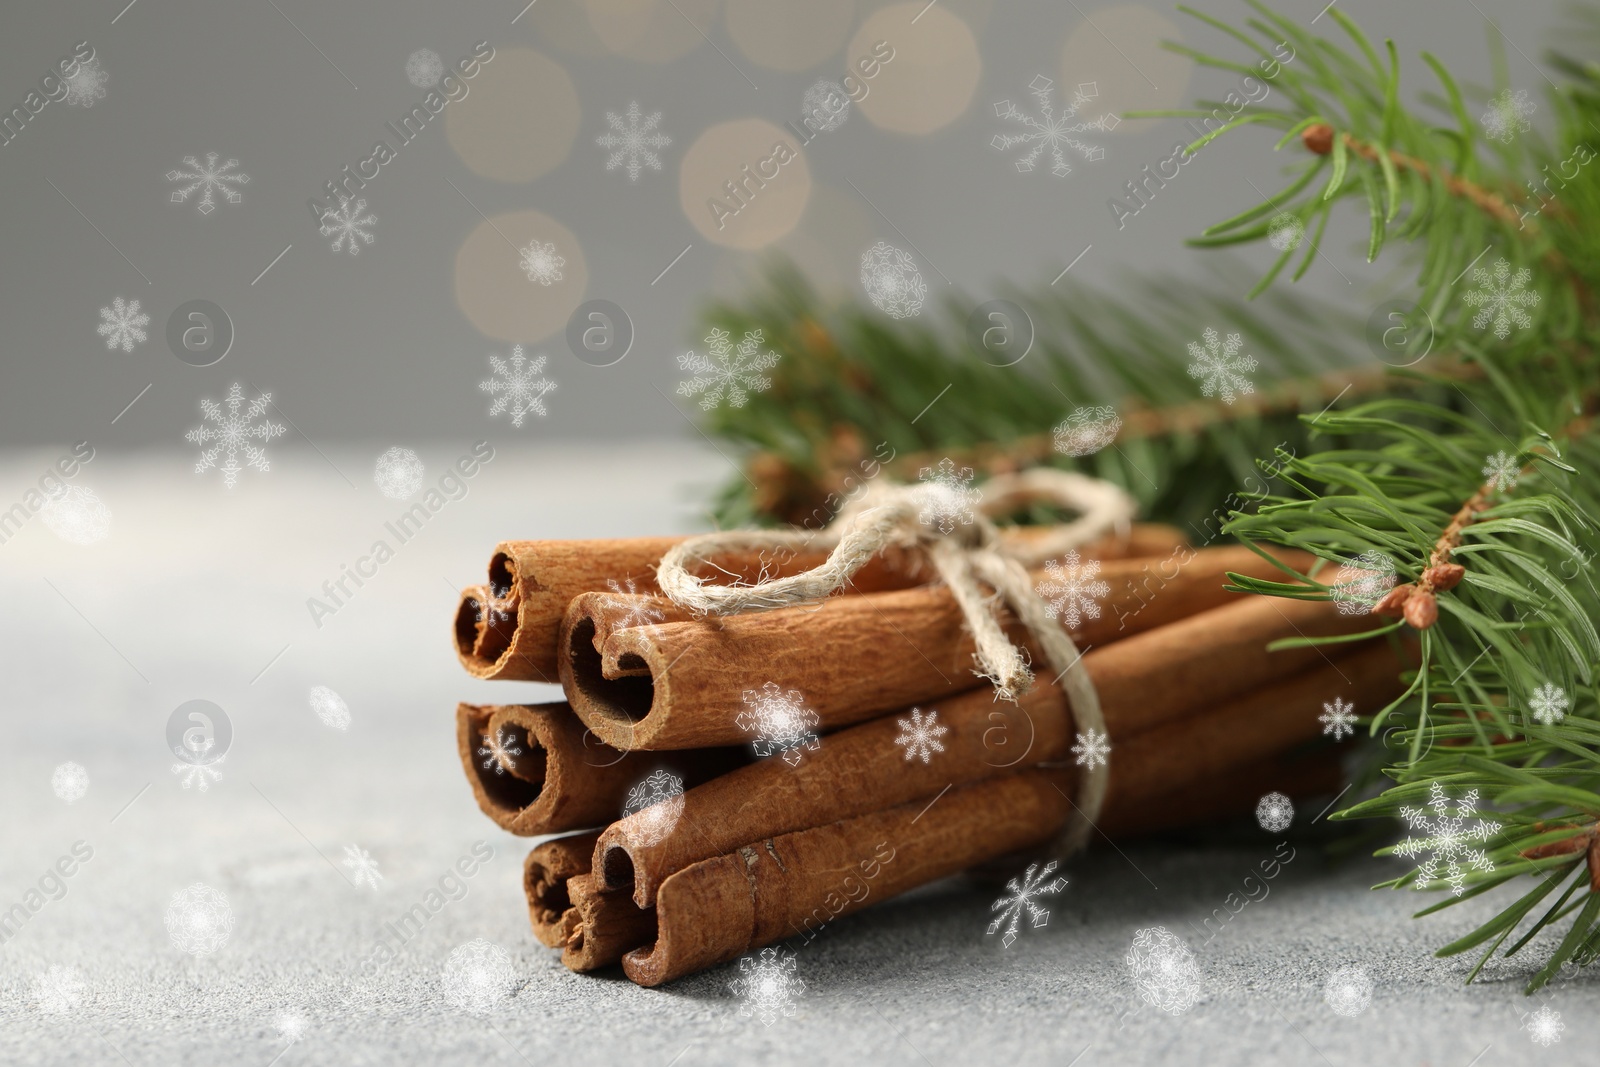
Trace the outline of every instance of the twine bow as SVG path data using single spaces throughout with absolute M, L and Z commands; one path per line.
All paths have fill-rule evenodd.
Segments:
M 1026 627 L 1063 686 L 1077 729 L 1106 733 L 1097 693 L 1068 632 L 1049 615 L 1026 570 L 1116 530 L 1126 530 L 1137 509 L 1129 494 L 1111 483 L 1070 472 L 1038 467 L 1021 473 L 996 475 L 984 484 L 986 498 L 948 478 L 911 485 L 871 484 L 861 498 L 821 531 L 725 531 L 694 537 L 672 548 L 658 564 L 657 586 L 676 604 L 697 614 L 726 615 L 778 609 L 816 602 L 843 588 L 872 557 L 889 546 L 922 547 L 956 600 L 975 639 L 978 675 L 994 682 L 997 697 L 1015 701 L 1035 680 L 1025 652 L 1012 644 L 991 609 L 980 582 L 990 587 Z M 688 572 L 690 564 L 727 552 L 830 548 L 823 564 L 799 574 L 740 585 L 718 585 Z M 1027 542 L 1004 542 L 990 515 L 1005 514 L 1032 500 L 1074 509 L 1079 517 Z M 1090 763 L 1080 781 L 1077 810 L 1058 845 L 1064 854 L 1082 848 L 1104 801 L 1109 766 Z

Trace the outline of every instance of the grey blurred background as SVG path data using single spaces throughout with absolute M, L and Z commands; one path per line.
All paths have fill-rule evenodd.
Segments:
M 202 397 L 221 398 L 234 380 L 272 393 L 294 444 L 363 440 L 527 440 L 693 436 L 675 397 L 676 356 L 699 342 L 695 315 L 711 295 L 735 295 L 752 281 L 765 251 L 788 252 L 833 295 L 860 300 L 859 255 L 877 239 L 915 248 L 933 300 L 953 288 L 981 301 L 1001 279 L 1041 288 L 1076 259 L 1070 279 L 1110 287 L 1128 271 L 1200 276 L 1210 261 L 1180 242 L 1274 189 L 1280 177 L 1260 132 L 1209 148 L 1119 233 L 1106 201 L 1180 138 L 1176 120 L 1129 122 L 1097 139 L 1107 155 L 1059 180 L 1045 166 L 1023 175 L 991 144 L 1002 99 L 1034 111 L 1027 85 L 1039 73 L 1055 80 L 1058 108 L 1080 81 L 1098 85 L 1091 115 L 1223 95 L 1235 80 L 1159 50 L 1163 35 L 1232 57 L 1238 46 L 1164 4 L 963 0 L 891 5 L 867 0 L 468 0 L 449 3 L 286 0 L 9 3 L 0 19 L 0 104 L 13 108 L 76 42 L 88 40 L 109 80 L 90 108 L 52 102 L 0 151 L 0 216 L 6 260 L 0 295 L 0 444 L 182 447 Z M 742 249 L 708 240 L 702 199 L 716 181 L 685 154 L 718 124 L 751 119 L 799 124 L 803 91 L 822 78 L 838 80 L 865 49 L 858 41 L 888 40 L 895 51 L 841 129 L 820 135 L 749 211 L 787 217 L 756 218 Z M 1343 0 L 1340 6 L 1374 36 L 1397 39 L 1412 93 L 1430 87 L 1415 56 L 1426 47 L 1466 82 L 1491 83 L 1488 18 L 1509 33 L 1509 83 L 1539 98 L 1545 83 L 1535 64 L 1560 20 L 1556 0 Z M 407 55 L 426 47 L 452 65 L 485 39 L 497 52 L 476 78 L 359 194 L 378 219 L 358 256 L 330 250 L 307 204 L 345 164 L 354 166 L 426 92 L 406 79 Z M 508 352 L 513 340 L 549 357 L 550 414 L 514 429 L 487 415 L 487 354 Z M 1406 284 L 1393 259 L 1368 268 L 1355 248 L 1365 228 L 1354 225 L 1301 284 L 1364 310 Z M 563 329 L 573 307 L 600 298 L 626 310 L 637 334 L 627 357 L 609 368 L 585 365 L 568 350 Z M 197 369 L 177 360 L 166 341 L 167 316 L 189 299 L 213 300 L 231 316 L 237 339 L 221 363 Z M 171 203 L 168 172 L 210 151 L 240 161 L 243 200 L 201 216 L 195 203 Z M 607 111 L 622 115 L 631 100 L 662 116 L 661 171 L 605 170 Z M 97 311 L 121 295 L 150 314 L 149 339 L 130 353 L 105 348 Z M 536 286 L 516 269 L 520 227 L 555 243 L 567 262 L 562 282 Z M 1325 0 L 1283 0 L 1280 11 L 1309 23 Z M 1205 10 L 1238 21 L 1249 13 L 1236 0 L 1211 0 Z

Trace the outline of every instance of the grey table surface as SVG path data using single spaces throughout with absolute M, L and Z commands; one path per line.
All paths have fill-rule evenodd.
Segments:
M 658 990 L 640 990 L 618 975 L 574 976 L 530 936 L 518 876 L 529 841 L 501 833 L 476 810 L 454 754 L 451 708 L 458 699 L 548 700 L 551 686 L 473 681 L 459 671 L 446 637 L 457 588 L 477 580 L 497 538 L 634 535 L 700 528 L 709 487 L 728 473 L 723 458 L 685 445 L 516 448 L 503 444 L 483 469 L 319 628 L 305 604 L 408 506 L 373 489 L 371 449 L 275 449 L 271 472 L 246 471 L 230 491 L 179 451 L 97 456 L 73 481 L 92 488 L 113 514 L 110 537 L 87 547 L 62 542 L 37 515 L 0 547 L 5 725 L 0 911 L 26 901 L 43 879 L 49 892 L 0 948 L 0 1062 L 12 1064 L 630 1063 L 639 1067 L 720 1063 L 1045 1064 L 1286 1063 L 1451 1065 L 1589 1061 L 1600 1033 L 1589 975 L 1565 976 L 1540 997 L 1520 995 L 1532 958 L 1492 963 L 1473 986 L 1462 984 L 1470 961 L 1430 955 L 1492 911 L 1482 899 L 1416 923 L 1420 895 L 1370 892 L 1398 863 L 1361 857 L 1336 866 L 1304 840 L 1269 890 L 1208 937 L 1203 924 L 1279 841 L 1248 828 L 1220 843 L 1148 842 L 1095 850 L 1072 863 L 1048 923 L 1005 949 L 985 934 L 995 890 L 961 880 L 938 884 L 834 923 L 795 956 L 804 991 L 771 1026 L 741 1014 L 728 965 Z M 1137 930 L 1165 926 L 1193 948 L 1202 982 L 1199 1002 L 1177 1017 L 1142 1003 L 1124 959 Z M 196 697 L 216 702 L 232 722 L 233 742 L 208 789 L 182 788 L 164 737 L 172 709 Z M 502 947 L 516 972 L 516 990 L 482 1014 L 451 1007 L 441 975 L 453 949 L 478 937 Z M 391 961 L 362 981 L 359 966 L 379 937 L 480 840 L 494 855 Z M 162 921 L 172 894 L 198 881 L 224 894 L 234 921 L 225 944 L 200 959 L 179 950 Z M 1329 974 L 1358 965 L 1374 982 L 1370 1007 L 1354 1018 L 1332 1012 L 1323 997 Z M 0 455 L 0 509 L 23 499 L 57 452 Z M 352 712 L 348 730 L 327 727 L 307 704 L 315 685 L 336 689 Z M 369 851 L 384 875 L 377 889 L 352 884 L 341 860 L 349 844 Z M 70 804 L 52 791 L 53 769 L 71 760 L 88 770 L 88 792 Z M 1548 1005 L 1567 1027 L 1552 1048 L 1530 1041 L 1526 1013 Z M 419 447 L 433 485 L 467 442 Z M 80 840 L 94 853 L 59 882 L 45 873 Z M 70 974 L 69 996 L 48 996 L 50 974 Z M 295 1041 L 279 1034 L 285 1016 L 302 1021 Z

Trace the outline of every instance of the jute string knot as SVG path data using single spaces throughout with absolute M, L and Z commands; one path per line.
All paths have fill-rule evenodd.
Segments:
M 997 698 L 1015 702 L 1035 681 L 1026 651 L 1012 644 L 990 606 L 994 597 L 1005 603 L 1027 629 L 1061 684 L 1079 732 L 1107 732 L 1098 696 L 1071 635 L 1053 618 L 1034 588 L 1026 569 L 1115 531 L 1127 531 L 1137 507 L 1127 492 L 1111 483 L 1070 472 L 1039 468 L 990 478 L 980 493 L 950 479 L 910 485 L 873 484 L 823 531 L 723 531 L 691 538 L 669 550 L 657 568 L 657 586 L 676 604 L 698 615 L 729 615 L 813 604 L 843 589 L 872 557 L 889 546 L 921 547 L 956 600 L 976 643 L 977 674 L 994 682 Z M 809 571 L 747 584 L 719 585 L 689 572 L 692 565 L 732 551 L 830 549 L 826 561 Z M 1075 812 L 1057 846 L 1063 854 L 1084 846 L 1105 799 L 1109 765 L 1085 766 Z M 1045 502 L 1076 511 L 1078 517 L 1030 539 L 1004 539 L 990 516 L 1009 513 L 1026 502 Z

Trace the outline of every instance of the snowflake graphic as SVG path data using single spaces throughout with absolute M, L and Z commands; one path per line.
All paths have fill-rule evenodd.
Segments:
M 1562 721 L 1571 702 L 1563 688 L 1556 686 L 1552 683 L 1546 683 L 1536 688 L 1529 702 L 1534 718 L 1545 726 L 1551 726 Z
M 1077 457 L 1090 455 L 1113 443 L 1122 426 L 1122 421 L 1112 406 L 1078 407 L 1054 429 L 1054 447 L 1057 452 Z
M 1162 1011 L 1175 1016 L 1183 1014 L 1198 1001 L 1201 990 L 1201 974 L 1193 953 L 1182 939 L 1160 926 L 1139 929 L 1126 956 L 1126 961 L 1141 999 Z
M 1302 244 L 1305 234 L 1305 224 L 1299 216 L 1289 212 L 1280 212 L 1272 218 L 1269 224 L 1268 240 L 1271 247 L 1280 252 L 1293 251 Z
M 499 946 L 482 938 L 476 938 L 453 949 L 443 969 L 441 978 L 446 1002 L 457 1009 L 477 1014 L 486 1014 L 511 995 L 517 984 L 516 970 L 507 952 Z
M 664 613 L 656 598 L 638 593 L 635 579 L 629 578 L 624 584 L 608 578 L 608 587 L 614 595 L 606 598 L 606 606 L 617 618 L 616 629 L 637 628 L 652 630 L 664 619 Z
M 1075 756 L 1075 763 L 1088 769 L 1107 765 L 1111 749 L 1108 734 L 1091 729 L 1076 735 L 1076 741 L 1071 750 Z
M 624 803 L 623 817 L 631 817 L 629 838 L 646 847 L 662 840 L 675 826 L 684 808 L 684 784 L 683 779 L 664 770 L 657 770 L 629 790 Z
M 638 103 L 634 101 L 628 104 L 625 122 L 624 117 L 608 111 L 605 116 L 610 130 L 596 139 L 597 146 L 611 150 L 606 163 L 606 170 L 610 171 L 625 165 L 631 181 L 637 182 L 645 166 L 660 171 L 663 163 L 655 150 L 671 145 L 671 139 L 657 129 L 662 117 L 661 111 L 643 118 Z
M 747 707 L 734 718 L 736 725 L 754 738 L 753 747 L 756 755 L 764 758 L 779 752 L 784 761 L 792 766 L 798 764 L 805 750 L 815 751 L 821 746 L 816 731 L 821 725 L 818 715 L 804 705 L 801 693 L 797 690 L 782 691 L 775 683 L 769 681 L 759 690 L 743 691 L 742 700 Z
M 96 332 L 106 339 L 107 350 L 113 350 L 120 347 L 124 352 L 131 352 L 136 345 L 144 342 L 148 337 L 144 329 L 150 322 L 150 315 L 142 313 L 140 301 L 136 299 L 127 303 L 118 295 L 109 307 L 103 307 L 98 311 L 102 321 Z
M 1529 1015 L 1523 1027 L 1529 1031 L 1530 1040 L 1543 1046 L 1548 1047 L 1560 1041 L 1560 1036 L 1566 1026 L 1561 1020 L 1560 1013 L 1545 1005 Z
M 1440 864 L 1444 864 L 1444 879 L 1451 885 L 1453 894 L 1459 898 L 1465 891 L 1463 862 L 1472 869 L 1487 873 L 1496 869 L 1484 850 L 1470 847 L 1472 841 L 1485 842 L 1499 828 L 1496 822 L 1479 819 L 1470 828 L 1467 821 L 1475 816 L 1478 793 L 1476 789 L 1469 790 L 1457 805 L 1454 816 L 1449 814 L 1449 799 L 1441 785 L 1436 781 L 1431 784 L 1429 799 L 1425 808 L 1401 807 L 1401 815 L 1411 829 L 1426 829 L 1430 836 L 1404 839 L 1392 849 L 1396 854 L 1409 859 L 1428 852 L 1426 860 L 1420 864 L 1414 888 L 1420 891 L 1439 877 Z
M 1510 144 L 1518 133 L 1525 132 L 1531 128 L 1529 118 L 1537 108 L 1526 90 L 1513 91 L 1507 87 L 1491 100 L 1487 109 L 1480 118 L 1487 136 L 1504 144 Z
M 491 378 L 480 383 L 480 390 L 498 395 L 491 404 L 489 411 L 491 417 L 510 410 L 512 426 L 520 428 L 526 415 L 530 411 L 542 417 L 548 413 L 542 398 L 557 387 L 554 381 L 538 377 L 547 362 L 547 357 L 541 354 L 528 362 L 521 345 L 514 345 L 509 364 L 492 353 L 488 358 L 493 374 Z
M 1214 329 L 1207 327 L 1203 332 L 1203 342 L 1188 342 L 1188 352 L 1195 361 L 1188 366 L 1189 377 L 1202 379 L 1202 396 L 1219 396 L 1224 403 L 1233 404 L 1239 394 L 1248 395 L 1255 391 L 1252 382 L 1243 375 L 1257 368 L 1257 361 L 1250 355 L 1238 355 L 1243 341 L 1239 333 L 1229 333 L 1224 341 Z
M 973 509 L 981 500 L 981 492 L 969 485 L 975 475 L 971 467 L 956 468 L 950 457 L 945 457 L 933 468 L 920 468 L 918 477 L 921 484 L 919 521 L 924 525 L 937 527 L 942 534 L 951 534 L 957 525 L 971 525 L 975 519 Z
M 748 402 L 749 393 L 765 392 L 773 382 L 764 372 L 776 366 L 780 358 L 779 354 L 763 350 L 764 330 L 746 331 L 735 351 L 729 332 L 715 327 L 706 338 L 710 354 L 702 356 L 692 350 L 676 358 L 680 368 L 694 376 L 679 384 L 676 391 L 679 396 L 691 397 L 704 393 L 698 404 L 704 410 L 710 410 L 722 403 L 725 398 L 732 407 L 741 408 Z
M 1486 480 L 1495 490 L 1503 492 L 1515 487 L 1520 475 L 1520 469 L 1516 456 L 1510 455 L 1502 450 L 1486 457 L 1481 473 Z
M 251 444 L 251 439 L 258 439 L 264 443 L 286 432 L 284 425 L 258 420 L 266 411 L 271 401 L 271 393 L 262 394 L 241 413 L 245 401 L 240 384 L 234 383 L 224 403 L 228 410 L 208 399 L 202 399 L 203 424 L 189 431 L 184 439 L 201 446 L 200 457 L 194 469 L 197 474 L 214 467 L 222 471 L 226 488 L 233 488 L 242 469 L 238 458 L 243 453 L 245 465 L 266 472 L 270 469 L 265 448 Z M 214 422 L 216 426 L 207 426 L 203 422 Z
M 1066 150 L 1071 149 L 1087 161 L 1098 161 L 1105 156 L 1104 148 L 1079 139 L 1076 135 L 1093 130 L 1110 132 L 1121 121 L 1117 116 L 1105 114 L 1095 119 L 1075 121 L 1083 107 L 1098 96 L 1097 82 L 1080 83 L 1070 104 L 1066 105 L 1058 118 L 1052 101 L 1054 81 L 1043 75 L 1038 75 L 1029 84 L 1040 117 L 1032 117 L 1008 100 L 995 104 L 997 117 L 1021 124 L 1026 132 L 995 135 L 991 142 L 993 148 L 1005 152 L 1019 146 L 1031 146 L 1014 161 L 1018 171 L 1024 173 L 1033 171 L 1042 154 L 1048 149 L 1052 160 L 1051 173 L 1063 179 L 1072 172 Z
M 224 761 L 226 753 L 208 757 L 214 741 L 208 739 L 201 742 L 196 750 L 174 746 L 173 750 L 180 760 L 171 766 L 171 772 L 181 777 L 181 787 L 186 790 L 192 785 L 197 787 L 197 792 L 206 792 L 211 782 L 220 781 L 222 774 L 214 765 Z
M 405 72 L 408 81 L 417 88 L 429 88 L 438 84 L 444 74 L 445 68 L 442 60 L 438 53 L 430 49 L 423 48 L 415 51 L 409 55 L 405 65 Z
M 71 76 L 63 79 L 68 91 L 63 101 L 70 106 L 92 107 L 95 101 L 103 98 L 107 95 L 105 85 L 109 77 L 96 57 L 80 63 L 76 72 Z
M 497 775 L 503 775 L 506 770 L 514 768 L 516 763 L 515 757 L 520 756 L 522 751 L 516 744 L 515 737 L 503 726 L 495 735 L 484 734 L 484 746 L 478 749 L 477 754 L 483 758 L 482 767 L 487 770 L 492 768 Z
M 900 733 L 894 743 L 905 748 L 904 758 L 908 762 L 918 756 L 925 765 L 930 763 L 932 753 L 945 751 L 943 744 L 938 740 L 948 732 L 947 727 L 937 722 L 937 709 L 924 714 L 919 708 L 912 708 L 909 718 L 896 719 Z
M 862 255 L 860 271 L 861 283 L 873 305 L 896 319 L 912 317 L 919 313 L 927 294 L 927 288 L 913 257 L 881 240 Z
M 805 994 L 805 982 L 796 975 L 797 961 L 793 953 L 780 954 L 777 948 L 769 947 L 761 950 L 757 956 L 746 956 L 739 960 L 740 977 L 730 983 L 729 990 L 743 1000 L 738 1012 L 741 1017 L 754 1018 L 769 1027 L 780 1017 L 793 1017 L 796 1011 L 795 999 Z
M 351 880 L 358 887 L 364 884 L 377 891 L 378 885 L 384 878 L 377 861 L 364 849 L 354 844 L 345 845 L 343 864 L 351 873 Z
M 55 768 L 51 778 L 52 790 L 57 797 L 70 804 L 81 798 L 86 794 L 89 784 L 88 773 L 84 767 L 74 762 L 69 761 L 59 765 Z
M 520 265 L 531 281 L 547 287 L 564 278 L 560 268 L 565 265 L 565 259 L 557 254 L 557 249 L 553 242 L 542 244 L 536 239 L 520 249 Z
M 1532 319 L 1525 309 L 1539 306 L 1541 293 L 1526 288 L 1532 277 L 1530 268 L 1521 267 L 1513 274 L 1508 261 L 1501 257 L 1492 268 L 1478 267 L 1473 269 L 1472 288 L 1462 298 L 1468 306 L 1478 309 L 1472 320 L 1472 328 L 1481 330 L 1492 323 L 1494 336 L 1502 341 L 1509 336 L 1513 327 L 1524 329 L 1532 326 Z
M 1323 726 L 1322 734 L 1326 735 L 1331 734 L 1336 742 L 1346 735 L 1353 735 L 1355 731 L 1355 716 L 1353 704 L 1343 701 L 1342 697 L 1336 697 L 1334 702 L 1323 704 L 1324 713 L 1318 717 Z
M 81 545 L 94 544 L 108 537 L 111 529 L 112 513 L 93 491 L 84 486 L 70 485 L 58 489 L 44 502 L 40 513 L 46 525 L 57 537 L 69 543 Z
M 318 686 L 312 688 L 309 693 L 309 705 L 326 726 L 341 730 L 347 730 L 351 721 L 350 711 L 345 701 L 337 692 L 326 686 Z
M 53 964 L 47 971 L 36 974 L 31 983 L 31 991 L 38 1011 L 44 1015 L 66 1015 L 76 1011 L 82 1005 L 88 991 L 87 984 L 76 969 Z
M 363 199 L 352 200 L 346 197 L 340 197 L 338 209 L 331 208 L 322 213 L 319 231 L 324 237 L 334 237 L 330 248 L 337 254 L 346 245 L 350 255 L 358 255 L 361 243 L 371 245 L 375 238 L 364 228 L 373 225 L 377 220 L 374 214 L 364 214 L 368 203 Z
M 1071 630 L 1079 629 L 1084 618 L 1099 619 L 1101 612 L 1099 599 L 1110 595 L 1110 586 L 1097 578 L 1101 565 L 1099 560 L 1080 561 L 1079 553 L 1074 549 L 1067 552 L 1061 563 L 1053 560 L 1046 561 L 1045 566 L 1048 579 L 1037 584 L 1036 591 L 1041 598 L 1047 600 L 1046 614 L 1050 619 L 1061 618 Z
M 279 1039 L 291 1046 L 303 1037 L 308 1027 L 308 1020 L 301 1014 L 290 1012 L 279 1013 L 272 1022 Z
M 1000 912 L 987 928 L 986 935 L 993 935 L 1004 926 L 1005 931 L 1001 939 L 1004 947 L 1009 948 L 1017 938 L 1021 919 L 1024 912 L 1028 915 L 1032 928 L 1037 929 L 1048 925 L 1049 911 L 1038 902 L 1038 898 L 1059 893 L 1069 882 L 1064 875 L 1049 881 L 1044 880 L 1059 867 L 1058 861 L 1052 860 L 1040 868 L 1038 864 L 1030 864 L 1020 879 L 1014 877 L 1006 883 L 1006 892 L 991 906 L 991 912 Z
M 1396 564 L 1392 558 L 1376 550 L 1369 550 L 1348 560 L 1339 570 L 1329 592 L 1340 614 L 1352 615 L 1369 614 L 1372 608 L 1395 584 Z
M 1361 1014 L 1370 1004 L 1373 987 L 1373 982 L 1363 969 L 1357 966 L 1344 966 L 1332 973 L 1325 984 L 1324 999 L 1332 1011 L 1340 1015 L 1351 1017 Z
M 233 186 L 247 184 L 250 180 L 248 175 L 235 171 L 239 160 L 229 159 L 218 166 L 219 153 L 206 153 L 206 163 L 202 166 L 194 156 L 185 156 L 182 162 L 192 169 L 188 171 L 172 170 L 165 175 L 168 181 L 190 183 L 181 188 L 173 191 L 170 198 L 172 203 L 185 203 L 196 190 L 202 193 L 197 206 L 201 215 L 207 215 L 216 209 L 215 193 L 220 193 L 229 204 L 240 204 L 243 195 Z
M 181 950 L 198 958 L 211 954 L 223 946 L 231 934 L 234 922 L 231 906 L 222 892 L 203 883 L 196 883 L 174 894 L 165 911 L 164 923 L 173 943 Z
M 803 120 L 808 126 L 821 132 L 830 132 L 842 126 L 849 117 L 851 101 L 843 87 L 837 82 L 824 79 L 816 82 L 803 93 L 801 105 Z
M 378 457 L 375 465 L 374 480 L 381 493 L 390 499 L 405 500 L 419 492 L 425 477 L 425 466 L 416 452 L 410 449 L 397 446 L 388 449 Z
M 1260 826 L 1265 830 L 1272 833 L 1281 833 L 1291 825 L 1294 815 L 1293 804 L 1287 796 L 1274 790 L 1261 797 L 1256 808 L 1256 818 Z

